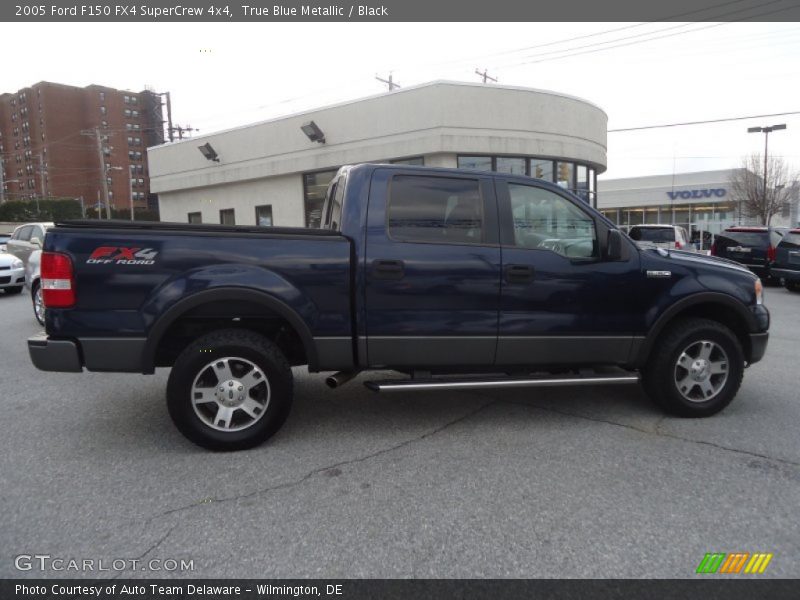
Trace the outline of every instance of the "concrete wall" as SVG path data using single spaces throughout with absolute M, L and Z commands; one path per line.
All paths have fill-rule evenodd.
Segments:
M 520 88 L 446 82 L 437 82 L 377 96 L 148 149 L 152 192 L 158 193 L 162 220 L 186 221 L 188 212 L 200 210 L 211 215 L 221 208 L 242 206 L 242 221 L 236 211 L 237 224 L 254 224 L 253 202 L 271 204 L 276 225 L 303 225 L 302 173 L 335 168 L 345 164 L 424 156 L 426 166 L 456 167 L 457 154 L 488 154 L 561 158 L 586 163 L 602 173 L 606 167 L 606 138 L 607 116 L 601 109 L 583 100 L 551 92 Z M 309 141 L 299 128 L 312 119 L 326 135 L 325 145 Z M 197 148 L 209 142 L 219 156 L 219 162 L 208 161 Z M 292 175 L 294 183 L 282 179 Z M 281 215 L 287 215 L 292 221 L 284 221 Z M 243 184 L 252 181 L 256 187 Z

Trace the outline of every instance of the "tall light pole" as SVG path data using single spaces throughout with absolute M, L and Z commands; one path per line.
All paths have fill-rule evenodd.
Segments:
M 767 204 L 767 176 L 768 154 L 768 137 L 770 132 L 779 130 L 783 130 L 787 128 L 786 124 L 779 124 L 777 125 L 762 127 L 751 127 L 747 129 L 748 133 L 758 133 L 763 132 L 765 135 L 764 169 L 763 180 L 763 205 L 766 210 Z M 768 220 L 771 215 L 768 215 Z

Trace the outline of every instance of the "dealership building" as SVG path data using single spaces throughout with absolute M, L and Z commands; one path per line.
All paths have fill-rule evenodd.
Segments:
M 732 225 L 760 225 L 759 221 L 746 215 L 737 197 L 731 191 L 731 182 L 739 169 L 679 173 L 620 179 L 601 180 L 599 184 L 597 208 L 615 223 L 625 226 L 662 223 L 681 225 L 695 236 L 701 231 L 715 234 Z M 774 226 L 798 226 L 798 186 L 796 182 L 791 188 L 791 200 L 781 213 L 775 215 L 770 223 Z
M 587 202 L 597 207 L 597 175 L 606 170 L 607 115 L 598 106 L 581 99 L 556 92 L 517 87 L 437 81 L 220 132 L 147 149 L 152 192 L 157 193 L 162 221 L 289 226 L 317 226 L 326 187 L 341 165 L 369 162 L 401 163 L 437 167 L 460 167 L 530 175 L 550 180 L 574 192 Z

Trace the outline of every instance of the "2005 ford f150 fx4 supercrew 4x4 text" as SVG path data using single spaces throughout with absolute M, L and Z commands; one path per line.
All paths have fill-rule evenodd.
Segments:
M 87 221 L 59 223 L 47 232 L 41 259 L 41 282 L 46 310 L 46 332 L 28 341 L 33 364 L 46 371 L 97 371 L 153 373 L 157 367 L 172 367 L 167 388 L 168 411 L 180 431 L 197 444 L 217 450 L 252 447 L 275 433 L 286 419 L 293 398 L 291 366 L 306 365 L 311 372 L 338 371 L 327 379 L 335 387 L 363 370 L 395 370 L 410 377 L 366 382 L 373 391 L 455 389 L 642 382 L 648 395 L 669 413 L 690 417 L 712 415 L 725 407 L 737 394 L 745 367 L 763 358 L 768 339 L 769 313 L 762 303 L 759 278 L 732 261 L 665 249 L 640 249 L 602 215 L 562 188 L 534 179 L 497 173 L 368 164 L 342 168 L 329 187 L 320 229 Z

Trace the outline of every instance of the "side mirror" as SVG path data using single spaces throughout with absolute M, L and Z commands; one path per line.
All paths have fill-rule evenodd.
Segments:
M 610 261 L 617 261 L 622 259 L 622 234 L 619 230 L 611 229 L 608 233 L 606 252 L 606 259 Z
M 30 239 L 30 243 L 40 248 L 41 248 L 42 244 L 41 239 L 37 237 L 33 237 Z

